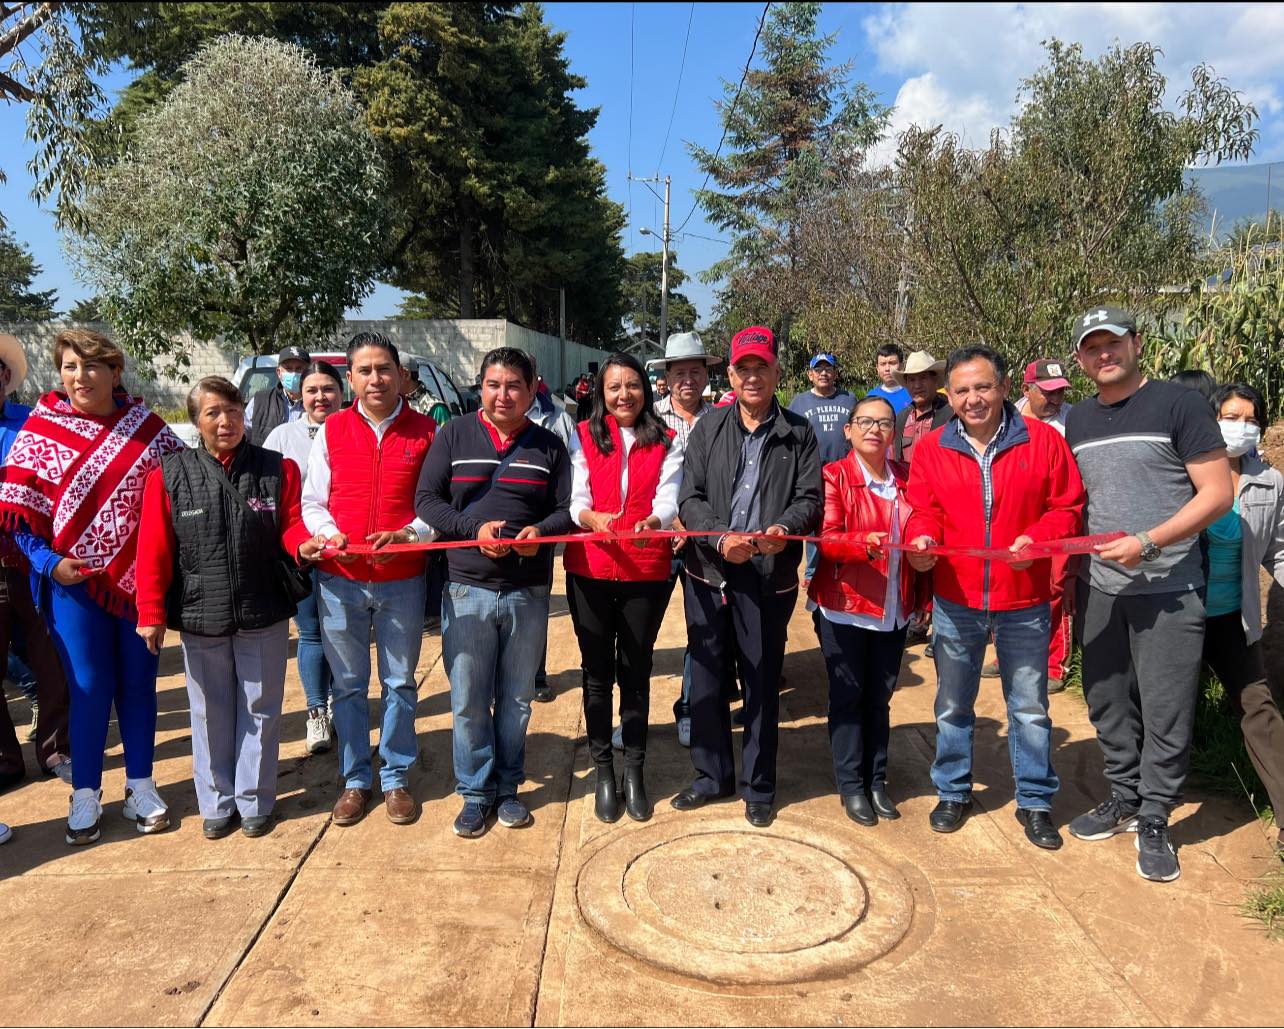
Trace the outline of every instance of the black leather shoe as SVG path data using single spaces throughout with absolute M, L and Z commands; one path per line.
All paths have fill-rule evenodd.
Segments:
M 887 820 L 897 820 L 900 816 L 900 812 L 885 790 L 886 789 L 873 789 L 870 793 L 870 801 L 874 810 L 880 818 Z
M 842 796 L 842 803 L 847 816 L 856 823 L 867 826 L 877 825 L 878 817 L 868 797 L 862 793 L 847 795 Z
M 601 821 L 609 824 L 617 821 L 620 815 L 619 797 L 615 780 L 613 768 L 597 768 L 596 774 L 595 793 L 595 815 Z
M 745 809 L 746 820 L 752 825 L 760 828 L 770 826 L 772 819 L 772 804 L 763 802 L 746 802 Z
M 1063 844 L 1063 838 L 1052 823 L 1049 812 L 1040 810 L 1017 809 L 1016 818 L 1025 828 L 1025 835 L 1034 845 L 1043 849 L 1052 850 L 1060 849 Z
M 698 792 L 692 787 L 688 787 L 677 794 L 671 799 L 670 803 L 673 808 L 680 811 L 693 810 L 701 807 L 713 800 L 723 799 L 732 795 L 730 792 L 711 795 L 704 793 Z
M 203 834 L 206 839 L 214 840 L 223 838 L 229 835 L 234 831 L 240 820 L 239 813 L 234 812 L 230 815 L 216 818 L 208 818 L 203 820 Z
M 971 806 L 971 800 L 964 802 L 940 801 L 932 812 L 929 818 L 930 828 L 934 831 L 942 833 L 948 833 L 956 831 L 964 823 Z
M 652 815 L 653 809 L 645 790 L 643 767 L 626 767 L 624 771 L 624 800 L 626 812 L 630 818 L 636 821 L 648 821 Z
M 273 815 L 266 815 L 245 817 L 242 821 L 242 831 L 244 835 L 251 838 L 264 836 L 271 832 L 274 822 Z

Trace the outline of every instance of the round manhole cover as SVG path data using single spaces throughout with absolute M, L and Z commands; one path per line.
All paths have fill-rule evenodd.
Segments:
M 733 825 L 705 824 L 674 838 L 675 820 L 667 819 L 623 835 L 596 852 L 582 867 L 577 885 L 577 902 L 587 922 L 608 943 L 640 960 L 684 976 L 728 984 L 763 984 L 795 982 L 847 974 L 890 951 L 907 933 L 913 916 L 913 895 L 897 870 L 825 827 L 793 826 L 779 821 L 768 831 L 741 830 Z

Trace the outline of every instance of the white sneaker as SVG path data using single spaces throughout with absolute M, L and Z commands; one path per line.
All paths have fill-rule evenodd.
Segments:
M 10 826 L 4 823 L 0 823 L 0 845 L 7 843 L 12 839 L 13 832 Z
M 678 720 L 677 727 L 678 740 L 681 746 L 689 748 L 691 745 L 691 720 L 688 716 Z
M 72 776 L 72 764 L 70 758 L 65 758 L 50 769 L 59 779 L 69 786 L 73 785 Z
M 313 708 L 309 710 L 306 726 L 306 743 L 308 754 L 314 754 L 329 751 L 332 743 L 331 723 L 324 709 L 320 708 Z
M 35 701 L 31 701 L 31 722 L 29 727 L 25 734 L 25 740 L 28 742 L 34 742 L 37 738 L 38 710 L 38 703 Z
M 140 833 L 149 834 L 161 831 L 169 827 L 168 809 L 158 792 L 152 777 L 146 779 L 128 780 L 123 815 L 126 820 L 134 821 Z
M 101 791 L 83 788 L 73 791 L 70 800 L 70 808 L 65 838 L 68 845 L 83 845 L 93 843 L 101 837 L 99 824 L 102 812 Z
M 612 747 L 616 750 L 623 751 L 624 747 L 622 732 L 622 725 L 615 727 L 612 736 Z

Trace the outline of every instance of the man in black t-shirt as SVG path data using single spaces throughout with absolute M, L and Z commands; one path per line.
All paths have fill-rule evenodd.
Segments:
M 1101 547 L 1082 563 L 1076 595 L 1075 632 L 1083 647 L 1082 687 L 1104 756 L 1111 797 L 1069 824 L 1071 835 L 1090 841 L 1125 831 L 1137 831 L 1138 874 L 1153 881 L 1174 881 L 1181 872 L 1168 832 L 1168 817 L 1179 801 L 1188 766 L 1204 631 L 1204 567 L 1197 534 L 1232 508 L 1232 484 L 1224 442 L 1207 402 L 1199 394 L 1168 383 L 1146 379 L 1140 368 L 1141 340 L 1132 315 L 1102 306 L 1076 320 L 1072 339 L 1079 365 L 1098 387 L 1098 395 L 1074 406 L 1067 417 L 1066 436 L 1087 490 L 1086 529 L 1091 534 L 1122 530 L 1130 535 Z

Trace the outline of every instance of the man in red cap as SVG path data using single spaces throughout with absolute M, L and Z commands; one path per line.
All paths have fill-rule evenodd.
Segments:
M 733 793 L 736 781 L 729 706 L 722 697 L 723 669 L 739 650 L 744 680 L 744 733 L 739 791 L 746 804 L 746 819 L 758 828 L 770 824 L 775 791 L 780 678 L 789 621 L 797 599 L 801 543 L 753 536 L 807 535 L 819 525 L 822 508 L 822 468 L 816 436 L 806 419 L 780 407 L 774 396 L 780 379 L 774 336 L 768 328 L 757 326 L 739 331 L 732 340 L 729 376 L 737 400 L 700 418 L 688 438 L 680 500 L 681 522 L 692 531 L 718 531 L 717 537 L 693 538 L 687 548 L 685 601 L 691 660 L 691 753 L 696 777 L 671 803 L 677 810 L 688 810 Z
M 1066 392 L 1071 385 L 1066 375 L 1065 365 L 1055 359 L 1039 359 L 1028 363 L 1024 375 L 1024 394 L 1016 403 L 1016 408 L 1027 418 L 1034 417 L 1054 428 L 1064 436 L 1066 416 L 1072 405 L 1065 403 Z

